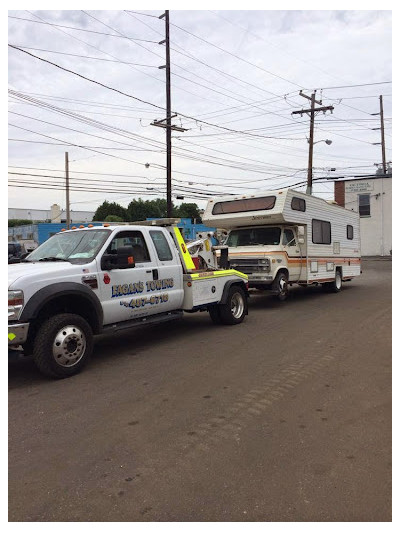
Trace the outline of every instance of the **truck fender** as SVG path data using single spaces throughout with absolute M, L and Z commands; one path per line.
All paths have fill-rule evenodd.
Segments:
M 91 316 L 91 321 L 94 333 L 99 333 L 102 328 L 103 322 L 103 309 L 99 299 L 92 289 L 84 285 L 73 282 L 57 282 L 41 289 L 34 294 L 28 301 L 24 307 L 20 319 L 21 322 L 28 322 L 37 318 L 40 312 L 46 304 L 61 297 L 70 296 L 80 296 L 88 303 L 93 310 L 95 316 Z
M 229 290 L 230 289 L 232 285 L 240 285 L 246 295 L 246 297 L 249 297 L 249 295 L 247 287 L 244 281 L 238 280 L 230 280 L 228 281 L 227 281 L 224 287 L 221 299 L 219 303 L 222 304 L 226 304 L 227 302 Z

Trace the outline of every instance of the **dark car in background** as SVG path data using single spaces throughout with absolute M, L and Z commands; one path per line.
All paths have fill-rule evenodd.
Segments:
M 20 259 L 23 254 L 25 251 L 22 246 L 19 242 L 9 242 L 8 245 L 8 261 L 10 264 L 10 259 L 12 263 L 14 259 Z

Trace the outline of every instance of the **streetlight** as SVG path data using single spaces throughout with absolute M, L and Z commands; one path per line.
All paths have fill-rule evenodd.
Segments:
M 313 145 L 314 145 L 320 142 L 324 142 L 328 145 L 331 145 L 332 144 L 332 140 L 327 139 L 325 140 L 321 140 L 314 142 L 313 141 Z M 307 137 L 307 142 L 310 143 L 309 137 L 308 139 Z
M 332 141 L 328 139 L 316 141 L 317 142 L 310 142 L 310 138 L 306 137 L 309 145 L 309 162 L 308 166 L 307 185 L 306 194 L 312 195 L 312 170 L 313 150 L 313 146 L 318 143 L 320 142 L 324 142 L 328 145 L 332 144 Z

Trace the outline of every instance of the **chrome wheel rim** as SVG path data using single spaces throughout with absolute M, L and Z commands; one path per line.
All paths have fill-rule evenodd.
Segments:
M 54 339 L 53 346 L 53 356 L 58 365 L 65 367 L 71 367 L 77 364 L 81 360 L 84 355 L 86 347 L 86 338 L 82 330 L 78 327 L 74 325 L 67 325 L 58 331 Z
M 236 293 L 232 296 L 231 303 L 231 313 L 232 315 L 235 319 L 239 319 L 242 315 L 244 311 L 244 302 L 243 298 L 240 293 Z
M 340 289 L 341 287 L 342 282 L 340 272 L 336 272 L 335 279 L 336 289 Z

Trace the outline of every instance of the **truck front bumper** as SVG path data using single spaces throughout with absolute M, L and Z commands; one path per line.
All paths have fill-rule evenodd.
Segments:
M 8 325 L 8 346 L 15 345 L 25 344 L 28 335 L 29 323 L 12 323 Z

